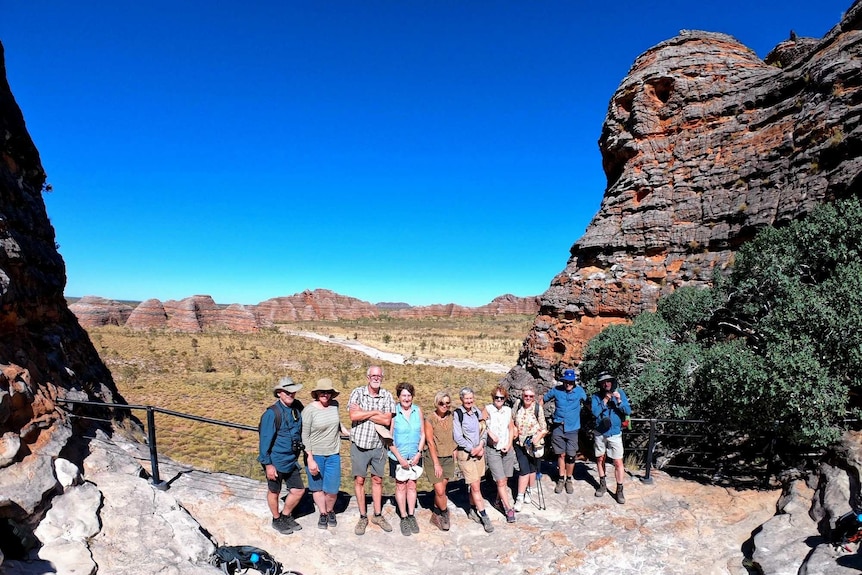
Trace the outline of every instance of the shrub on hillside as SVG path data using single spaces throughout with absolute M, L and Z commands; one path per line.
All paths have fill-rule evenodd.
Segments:
M 782 228 L 767 228 L 739 250 L 729 277 L 718 277 L 712 289 L 682 288 L 659 302 L 657 314 L 641 314 L 628 326 L 611 326 L 588 343 L 582 368 L 584 378 L 594 380 L 599 371 L 607 369 L 618 374 L 640 417 L 700 417 L 753 438 L 767 431 L 775 434 L 785 446 L 822 447 L 836 440 L 842 428 L 842 420 L 853 413 L 862 382 L 862 204 L 855 198 L 821 206 L 804 219 Z

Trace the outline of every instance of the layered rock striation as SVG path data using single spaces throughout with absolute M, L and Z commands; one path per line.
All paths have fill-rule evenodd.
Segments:
M 123 325 L 137 330 L 162 329 L 193 333 L 214 329 L 251 333 L 286 322 L 351 320 L 386 316 L 403 319 L 421 319 L 433 317 L 470 317 L 488 315 L 519 314 L 534 315 L 539 311 L 539 297 L 520 297 L 509 294 L 497 297 L 488 304 L 477 307 L 468 307 L 455 304 L 444 304 L 427 306 L 391 305 L 378 305 L 323 289 L 315 289 L 284 297 L 273 298 L 255 305 L 231 304 L 227 306 L 216 304 L 210 295 L 197 295 L 177 301 L 170 300 L 163 303 L 157 299 L 150 299 L 121 314 L 117 311 L 125 305 L 108 299 L 89 296 L 70 306 L 84 327 L 96 327 L 106 325 Z M 120 321 L 122 314 L 126 316 L 125 321 Z
M 101 424 L 82 421 L 75 423 L 56 407 L 59 399 L 72 398 L 122 402 L 110 374 L 64 299 L 65 265 L 56 248 L 54 231 L 47 216 L 42 194 L 49 191 L 39 155 L 27 131 L 24 120 L 6 80 L 4 52 L 0 44 L 0 147 L 0 552 L 0 563 L 10 551 L 9 529 L 12 525 L 20 534 L 29 532 L 50 505 L 51 496 L 61 488 L 54 465 L 55 459 L 69 447 L 72 438 L 83 436 L 85 428 Z M 121 317 L 123 312 L 115 308 L 115 317 Z
M 729 35 L 687 30 L 640 55 L 611 99 L 599 142 L 608 183 L 601 207 L 582 237 L 573 245 L 568 263 L 540 299 L 542 307 L 526 339 L 517 365 L 509 375 L 509 384 L 535 379 L 548 386 L 559 369 L 578 365 L 586 341 L 612 323 L 628 321 L 640 312 L 655 310 L 659 297 L 681 286 L 710 284 L 714 271 L 726 268 L 736 248 L 766 226 L 782 225 L 810 211 L 820 202 L 860 193 L 862 158 L 862 15 L 858 1 L 822 40 L 796 39 L 781 43 L 769 56 L 770 65 Z

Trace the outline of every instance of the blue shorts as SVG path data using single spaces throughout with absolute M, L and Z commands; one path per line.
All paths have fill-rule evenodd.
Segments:
M 319 468 L 319 475 L 313 477 L 309 472 L 306 465 L 306 475 L 308 483 L 308 490 L 312 492 L 320 491 L 331 494 L 336 494 L 340 491 L 341 475 L 341 461 L 340 454 L 337 453 L 332 455 L 315 455 L 313 456 Z

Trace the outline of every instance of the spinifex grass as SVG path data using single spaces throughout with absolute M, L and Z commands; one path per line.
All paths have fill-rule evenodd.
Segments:
M 469 359 L 480 362 L 492 362 L 507 365 L 514 365 L 526 334 L 535 319 L 533 315 L 502 315 L 465 318 L 436 317 L 421 319 L 401 319 L 385 316 L 353 320 L 302 322 L 283 324 L 284 328 L 296 331 L 307 331 L 349 339 L 354 339 L 378 349 L 401 354 L 408 357 Z
M 346 406 L 350 390 L 366 383 L 366 368 L 375 362 L 372 358 L 348 349 L 268 330 L 255 334 L 216 332 L 189 334 L 161 331 L 135 331 L 124 328 L 102 327 L 88 330 L 96 348 L 111 372 L 123 397 L 130 403 L 156 406 L 213 419 L 256 426 L 264 409 L 274 401 L 271 389 L 279 378 L 286 375 L 305 386 L 296 396 L 305 404 L 311 401 L 310 390 L 318 378 L 331 378 L 339 392 L 341 420 L 350 427 Z M 157 444 L 160 452 L 178 461 L 203 469 L 228 472 L 261 479 L 263 475 L 257 462 L 258 433 L 187 420 L 168 415 L 156 414 Z M 501 379 L 501 375 L 481 371 L 416 365 L 384 364 L 385 376 L 384 387 L 393 392 L 397 382 L 408 381 L 416 387 L 416 403 L 424 409 L 432 409 L 434 394 L 441 389 L 448 389 L 456 406 L 458 389 L 465 386 L 474 387 L 480 406 L 488 401 L 491 390 Z M 348 444 L 342 442 L 343 477 L 342 488 L 352 494 Z M 444 345 L 447 337 L 442 335 L 437 341 Z M 408 321 L 400 320 L 406 332 Z

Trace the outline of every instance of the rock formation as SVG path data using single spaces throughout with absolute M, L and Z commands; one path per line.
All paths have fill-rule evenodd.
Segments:
M 49 191 L 39 155 L 26 129 L 24 120 L 6 81 L 4 50 L 0 44 L 0 148 L 0 320 L 0 550 L 3 555 L 16 553 L 9 531 L 29 535 L 50 505 L 51 496 L 61 489 L 54 461 L 88 428 L 88 421 L 75 426 L 57 407 L 57 399 L 70 398 L 122 402 L 110 374 L 64 300 L 65 266 L 56 248 L 54 231 L 46 214 L 42 194 Z
M 134 308 L 130 305 L 96 296 L 85 296 L 69 306 L 69 310 L 77 317 L 80 324 L 84 328 L 104 326 L 106 325 L 123 326 L 131 314 Z
M 197 295 L 177 301 L 171 300 L 163 303 L 156 299 L 146 300 L 130 311 L 118 312 L 124 305 L 112 300 L 91 296 L 82 299 L 70 307 L 84 327 L 96 327 L 102 325 L 124 325 L 133 329 L 165 329 L 194 333 L 210 329 L 222 329 L 250 333 L 285 322 L 349 320 L 387 316 L 403 319 L 419 319 L 433 317 L 469 317 L 485 315 L 520 314 L 535 315 L 539 309 L 539 297 L 520 297 L 509 294 L 497 297 L 488 304 L 477 307 L 466 307 L 452 303 L 426 306 L 411 306 L 404 304 L 385 304 L 381 306 L 323 289 L 315 289 L 284 297 L 273 298 L 255 305 L 231 304 L 227 306 L 216 304 L 211 296 Z M 127 316 L 125 322 L 119 321 L 123 314 Z
M 126 325 L 134 329 L 139 329 L 143 330 L 150 329 L 166 329 L 168 317 L 164 305 L 157 299 L 149 299 L 138 304 L 131 313 L 127 320 Z
M 519 362 L 508 378 L 510 384 L 536 379 L 548 386 L 559 368 L 577 365 L 586 341 L 610 323 L 627 321 L 644 310 L 655 310 L 658 298 L 681 286 L 709 284 L 714 270 L 726 267 L 735 249 L 765 226 L 781 225 L 808 212 L 821 202 L 862 192 L 862 126 L 859 121 L 862 104 L 862 8 L 857 1 L 835 28 L 821 40 L 797 39 L 782 43 L 770 56 L 771 66 L 729 35 L 687 30 L 640 55 L 611 99 L 599 142 L 608 183 L 601 207 L 584 234 L 571 248 L 571 258 L 541 297 L 541 309 L 523 347 Z

